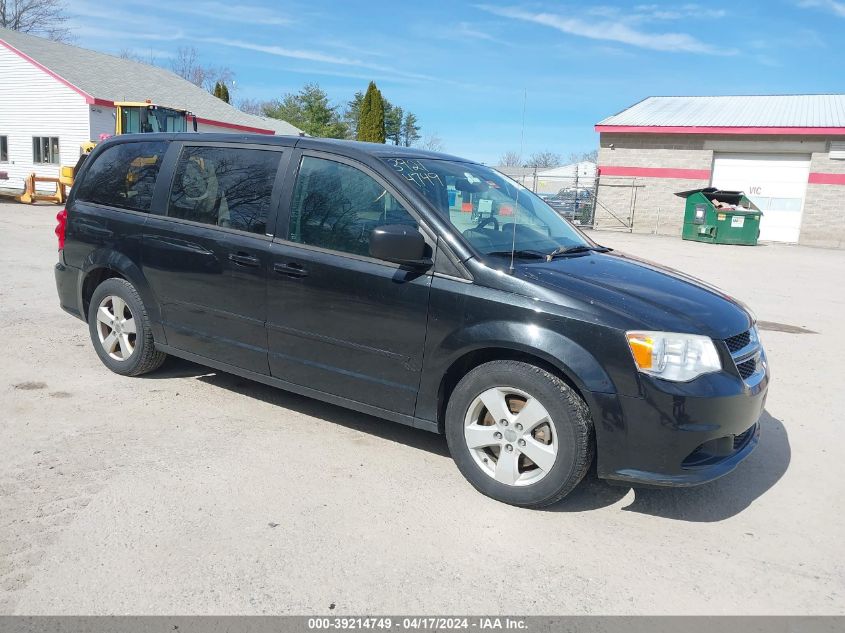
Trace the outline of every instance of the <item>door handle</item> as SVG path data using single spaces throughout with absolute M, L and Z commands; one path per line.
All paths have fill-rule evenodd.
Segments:
M 289 263 L 274 263 L 273 268 L 274 272 L 292 277 L 304 277 L 308 275 L 307 269 L 300 264 L 291 262 Z
M 260 265 L 260 260 L 256 257 L 245 253 L 239 252 L 237 253 L 231 253 L 228 255 L 228 259 L 238 265 L 245 266 L 256 267 Z

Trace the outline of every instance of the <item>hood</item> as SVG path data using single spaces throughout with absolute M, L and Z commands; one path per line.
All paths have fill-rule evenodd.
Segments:
M 521 277 L 546 288 L 603 308 L 616 314 L 631 322 L 631 329 L 653 330 L 699 334 L 718 339 L 724 339 L 750 329 L 753 319 L 741 304 L 721 291 L 681 272 L 616 252 L 600 253 L 592 252 L 584 255 L 557 258 L 550 262 L 521 264 L 515 272 Z

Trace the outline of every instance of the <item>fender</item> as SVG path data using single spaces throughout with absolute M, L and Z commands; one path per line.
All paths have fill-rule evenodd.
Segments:
M 440 406 L 441 386 L 449 371 L 469 355 L 491 349 L 491 360 L 506 350 L 535 357 L 555 368 L 567 378 L 583 396 L 588 406 L 595 430 L 597 445 L 605 448 L 597 451 L 597 467 L 600 473 L 607 472 L 613 457 L 614 447 L 624 441 L 627 431 L 620 407 L 615 384 L 593 355 L 571 338 L 546 326 L 499 320 L 480 322 L 452 331 L 440 342 L 427 347 L 415 414 L 417 419 L 428 420 L 436 423 L 439 432 L 444 432 Z M 571 319 L 566 321 L 573 334 L 590 338 L 594 333 L 589 324 Z
M 434 347 L 427 348 L 416 410 L 417 417 L 432 420 L 437 420 L 440 385 L 448 370 L 469 354 L 489 349 L 504 349 L 537 357 L 557 369 L 572 382 L 584 396 L 590 398 L 592 392 L 615 394 L 617 389 L 611 379 L 591 353 L 570 338 L 557 331 L 540 326 L 506 321 L 483 321 L 451 332 Z
M 83 261 L 77 289 L 79 306 L 84 309 L 83 296 L 84 283 L 91 273 L 103 269 L 113 270 L 129 281 L 136 288 L 142 299 L 149 318 L 156 342 L 166 344 L 166 339 L 163 328 L 161 325 L 162 317 L 159 303 L 138 264 L 124 254 L 107 248 L 102 248 L 90 252 Z M 87 313 L 83 317 L 87 322 Z

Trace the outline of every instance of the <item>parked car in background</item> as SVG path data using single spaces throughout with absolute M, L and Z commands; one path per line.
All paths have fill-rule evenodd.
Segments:
M 590 224 L 592 208 L 592 190 L 588 189 L 578 189 L 578 191 L 570 190 L 562 190 L 557 193 L 551 194 L 538 193 L 538 196 L 564 218 L 571 221 L 576 224 Z
M 494 499 L 524 507 L 548 506 L 568 494 L 584 476 L 595 456 L 598 477 L 630 483 L 684 486 L 707 482 L 734 469 L 756 446 L 770 376 L 751 313 L 725 294 L 685 275 L 602 247 L 563 219 L 543 200 L 488 167 L 447 155 L 394 146 L 308 138 L 195 134 L 151 134 L 115 137 L 97 146 L 82 167 L 58 225 L 59 253 L 55 274 L 61 307 L 87 322 L 94 349 L 109 370 L 132 377 L 156 370 L 171 355 L 445 436 L 457 467 L 475 488 Z
M 537 194 L 541 199 L 561 216 L 568 220 L 574 220 L 577 214 L 579 204 L 573 199 L 564 199 L 558 194 L 545 194 L 541 193 Z

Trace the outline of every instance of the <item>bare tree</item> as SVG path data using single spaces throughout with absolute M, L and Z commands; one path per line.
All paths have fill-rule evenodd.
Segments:
M 561 165 L 562 160 L 559 154 L 550 151 L 534 152 L 525 163 L 525 167 L 534 168 L 553 168 Z
M 68 42 L 72 39 L 70 31 L 65 25 L 67 21 L 67 16 L 65 12 L 65 4 L 63 0 L 0 0 L 0 27 L 46 37 L 52 40 Z
M 597 162 L 598 156 L 598 150 L 593 150 L 588 152 L 571 152 L 569 155 L 568 162 L 571 164 L 582 162 Z
M 129 49 L 124 48 L 119 52 L 118 56 L 122 59 L 143 63 L 142 57 L 135 52 Z
M 202 64 L 197 49 L 193 47 L 179 47 L 176 55 L 171 61 L 171 71 L 190 82 L 211 92 L 218 82 L 228 85 L 233 85 L 234 72 L 226 66 L 218 67 Z
M 254 99 L 245 98 L 238 101 L 236 104 L 237 109 L 249 114 L 261 116 L 263 115 L 264 107 L 263 103 Z
M 170 62 L 171 68 L 174 73 L 196 85 L 202 87 L 207 80 L 208 72 L 201 64 L 199 58 L 199 54 L 196 48 L 192 47 L 179 47 L 176 55 Z
M 120 58 L 150 65 L 158 65 L 158 61 L 151 51 L 146 57 L 131 49 L 124 48 L 120 51 L 119 56 Z
M 423 139 L 419 146 L 423 149 L 436 152 L 440 152 L 444 151 L 444 146 L 442 140 L 437 133 L 428 133 Z
M 499 166 L 508 167 L 520 167 L 522 164 L 522 159 L 519 153 L 512 151 L 508 151 L 503 154 L 500 158 L 498 164 Z

